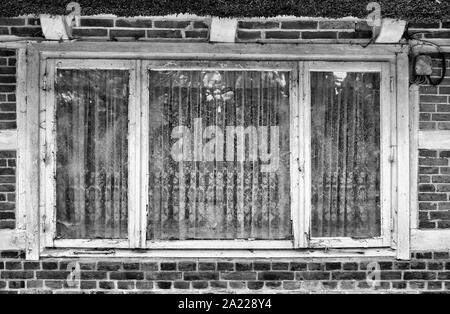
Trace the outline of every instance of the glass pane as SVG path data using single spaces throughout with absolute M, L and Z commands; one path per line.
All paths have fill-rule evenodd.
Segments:
M 311 112 L 312 130 L 311 147 L 312 169 L 312 237 L 343 237 L 368 238 L 380 235 L 380 73 L 328 72 L 312 72 L 311 77 Z
M 150 73 L 150 165 L 148 231 L 147 238 L 153 240 L 186 239 L 286 239 L 291 238 L 290 217 L 289 134 L 289 73 L 270 71 L 229 71 L 159 71 Z
M 56 83 L 57 151 L 56 179 L 57 237 L 66 239 L 87 238 L 127 238 L 127 225 L 128 209 L 127 205 L 128 165 L 128 142 L 127 138 L 128 126 L 129 72 L 120 70 L 61 70 L 57 71 Z

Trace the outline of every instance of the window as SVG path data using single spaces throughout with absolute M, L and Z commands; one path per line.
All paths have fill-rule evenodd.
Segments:
M 398 104 L 401 100 L 396 54 L 381 49 L 387 56 L 369 60 L 366 50 L 338 62 L 334 58 L 316 57 L 326 61 L 311 61 L 289 47 L 276 57 L 236 57 L 228 47 L 221 58 L 195 57 L 187 53 L 185 58 L 151 58 L 158 47 L 148 46 L 153 52 L 137 56 L 124 50 L 115 57 L 96 60 L 91 52 L 81 58 L 73 51 L 62 56 L 59 52 L 49 52 L 49 57 L 42 59 L 40 102 L 41 145 L 40 180 L 46 184 L 39 188 L 41 209 L 45 207 L 40 248 L 51 248 L 232 249 L 372 248 L 397 249 L 403 245 L 402 224 L 398 219 L 408 211 L 399 202 L 407 196 L 407 191 L 399 186 L 398 180 L 407 167 L 397 161 L 405 152 L 409 138 L 405 112 Z M 254 50 L 270 53 L 267 47 L 258 47 Z M 199 49 L 217 49 L 198 45 Z

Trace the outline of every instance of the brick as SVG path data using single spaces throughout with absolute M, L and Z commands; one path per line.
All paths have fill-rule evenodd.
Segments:
M 209 25 L 202 21 L 194 21 L 193 23 L 193 27 L 196 28 L 201 28 L 199 29 L 205 28 L 207 28 L 205 29 L 209 28 Z
M 111 289 L 115 289 L 115 282 L 111 281 L 100 281 L 99 284 L 99 288 L 102 289 L 110 290 Z
M 188 38 L 202 38 L 206 39 L 208 37 L 209 33 L 207 30 L 193 30 L 191 31 L 185 31 L 185 37 Z
M 23 269 L 26 270 L 33 270 L 40 269 L 40 262 L 25 261 L 23 264 Z
M 182 34 L 181 31 L 177 30 L 147 30 L 146 33 L 147 38 L 166 38 L 171 39 L 182 38 Z
M 446 158 L 431 158 L 425 157 L 427 158 L 419 158 L 419 165 L 428 166 L 448 166 L 448 159 Z
M 135 289 L 135 283 L 132 281 L 118 281 L 117 284 L 118 289 L 130 290 Z
M 305 271 L 307 268 L 307 264 L 305 263 L 291 262 L 290 265 L 290 270 L 293 271 Z M 256 271 L 256 268 L 255 269 Z
M 407 280 L 435 280 L 436 278 L 436 274 L 433 272 L 405 272 L 404 275 L 404 279 Z
M 337 32 L 321 31 L 323 32 L 302 32 L 301 36 L 303 40 L 304 39 L 337 39 Z
M 450 258 L 449 253 L 450 252 L 434 252 L 433 254 L 433 258 L 436 259 L 448 259 Z
M 450 221 L 438 221 L 437 224 L 437 228 L 440 229 L 450 229 Z
M 81 281 L 80 284 L 80 288 L 82 289 L 89 290 L 96 289 L 97 287 L 97 281 Z
M 248 284 L 247 285 L 248 289 L 253 290 L 259 290 L 263 288 L 264 286 L 264 281 L 250 281 L 246 283 Z
M 7 84 L 16 83 L 16 79 L 15 76 L 9 75 L 10 76 L 6 75 L 7 76 L 0 76 L 0 84 Z
M 138 39 L 139 38 L 145 37 L 145 30 L 141 30 L 125 29 L 114 29 L 110 30 L 110 36 L 111 38 L 122 37 L 129 37 Z
M 277 289 L 281 287 L 282 283 L 281 281 L 266 281 L 265 283 L 265 287 L 271 289 Z
M 339 262 L 335 262 L 333 263 L 326 263 L 325 265 L 325 269 L 328 270 L 341 270 L 342 266 L 343 265 Z
M 26 285 L 27 288 L 30 289 L 35 289 L 42 288 L 43 286 L 43 281 L 41 280 L 27 280 Z
M 319 28 L 322 29 L 355 29 L 355 21 L 342 21 L 344 20 L 338 21 L 327 20 L 325 21 L 319 21 Z
M 419 129 L 422 130 L 433 130 L 437 128 L 436 123 L 432 122 L 420 122 L 419 125 Z
M 424 221 L 420 221 L 419 224 L 419 229 L 432 229 L 436 228 L 436 224 L 433 222 Z
M 177 266 L 176 263 L 168 262 L 161 262 L 160 265 L 161 270 L 176 270 Z
M 318 22 L 316 21 L 285 21 L 281 22 L 281 28 L 284 29 L 317 29 L 318 25 Z
M 254 262 L 254 270 L 260 271 L 265 270 L 270 270 L 271 268 L 271 264 L 268 262 Z
M 24 289 L 25 287 L 25 281 L 9 281 L 8 283 L 8 287 L 11 289 Z
M 2 271 L 1 274 L 1 278 L 4 279 L 30 279 L 34 277 L 34 275 L 33 271 Z
M 450 32 L 442 31 L 440 32 L 435 32 L 424 34 L 425 38 L 437 38 L 446 39 L 450 38 Z
M 208 287 L 208 282 L 204 281 L 194 281 L 196 282 L 192 282 L 192 288 L 195 289 L 207 289 Z
M 450 121 L 450 114 L 432 114 L 432 120 L 435 121 Z
M 8 261 L 6 262 L 5 263 L 5 269 L 8 270 L 22 270 L 22 262 L 18 261 Z
M 233 271 L 234 269 L 234 263 L 228 262 L 219 262 L 218 261 L 217 266 L 218 271 Z
M 419 193 L 419 201 L 447 201 L 447 196 L 446 194 L 438 193 Z
M 82 18 L 81 21 L 81 26 L 84 27 L 112 27 L 114 26 L 114 22 L 113 19 L 95 18 Z
M 25 25 L 25 19 L 23 18 L 0 18 L 0 25 L 7 26 L 16 26 Z
M 156 21 L 154 22 L 154 26 L 157 28 L 184 28 L 188 27 L 191 23 L 190 21 L 169 21 L 166 20 L 162 21 Z
M 206 271 L 202 272 L 184 272 L 183 276 L 186 281 L 206 280 L 218 280 L 219 278 L 219 273 L 215 272 L 211 272 Z
M 433 211 L 435 212 L 430 212 L 430 219 L 433 220 L 450 220 L 450 211 Z
M 174 288 L 177 289 L 189 289 L 190 287 L 190 282 L 181 281 L 178 281 L 174 282 Z
M 107 274 L 106 272 L 96 271 L 81 271 L 80 275 L 82 280 L 96 280 L 105 279 L 107 278 Z
M 410 262 L 410 268 L 414 270 L 421 269 L 426 269 L 426 263 L 421 261 L 416 261 L 414 260 Z
M 258 273 L 258 280 L 270 280 L 268 281 L 275 280 L 273 281 L 282 280 L 294 280 L 294 274 L 293 272 L 275 271 L 266 271 Z
M 168 280 L 166 281 L 174 280 L 178 280 L 182 279 L 182 274 L 181 272 L 167 271 L 162 271 L 158 272 L 152 272 L 146 273 L 146 280 L 161 280 L 163 281 Z
M 442 288 L 442 282 L 428 282 L 427 287 L 428 290 L 441 290 Z
M 42 269 L 45 270 L 54 270 L 58 269 L 58 263 L 56 262 L 44 262 L 43 260 L 42 265 Z
M 128 263 L 123 263 L 123 269 L 126 270 L 139 270 L 140 268 L 140 264 L 136 262 L 132 263 L 130 263 L 126 262 Z
M 325 270 L 325 265 L 320 263 L 309 263 L 308 266 L 308 270 L 313 271 L 321 271 Z
M 154 285 L 153 282 L 141 281 L 136 281 L 136 289 L 145 290 L 149 290 L 153 289 Z
M 158 288 L 161 289 L 171 289 L 172 285 L 172 283 L 170 282 L 158 282 L 156 283 Z
M 125 272 L 111 272 L 110 275 L 110 279 L 115 280 L 142 280 L 144 279 L 144 275 L 143 272 L 136 272 L 129 271 Z
M 225 281 L 210 281 L 209 283 L 211 288 L 220 289 L 226 289 L 228 285 L 229 284 Z
M 265 38 L 268 39 L 299 39 L 300 37 L 300 32 L 298 31 L 266 31 L 265 34 Z
M 419 173 L 422 174 L 438 174 L 439 172 L 439 168 L 437 167 L 419 167 Z
M 365 272 L 332 272 L 331 275 L 331 279 L 334 280 L 362 280 L 366 279 L 367 276 Z
M 152 20 L 148 19 L 117 19 L 114 26 L 119 27 L 138 28 L 152 28 Z
M 237 34 L 238 39 L 243 40 L 254 40 L 261 39 L 261 32 L 259 31 L 243 31 L 239 30 L 238 29 Z
M 246 287 L 246 282 L 240 281 L 232 281 L 228 283 L 230 284 L 229 285 L 231 289 L 245 289 Z
M 199 270 L 202 271 L 215 271 L 216 269 L 216 264 L 214 263 L 210 263 L 200 262 L 198 266 Z
M 178 270 L 183 271 L 193 271 L 197 270 L 197 263 L 195 262 L 179 262 L 178 265 Z
M 395 289 L 406 289 L 407 287 L 407 282 L 401 281 L 397 282 L 392 282 L 392 288 Z
M 439 104 L 436 106 L 437 112 L 450 112 L 450 105 L 447 105 Z
M 419 252 L 415 254 L 415 258 L 418 259 L 432 259 L 432 253 L 430 252 Z
M 272 270 L 289 270 L 289 263 L 281 262 L 273 262 L 272 265 Z
M 15 92 L 15 86 L 13 85 L 0 85 L 0 92 L 4 93 Z M 5 119 L 0 119 L 3 120 Z
M 122 263 L 118 262 L 98 262 L 97 269 L 100 271 L 116 271 L 120 269 L 121 269 Z
M 247 271 L 252 270 L 253 266 L 253 263 L 249 262 L 237 262 L 236 261 L 235 266 L 236 271 Z
M 235 272 L 224 272 L 220 274 L 221 279 L 224 280 L 230 280 L 234 281 L 237 280 L 256 280 L 257 276 L 257 273 L 255 272 L 251 272 L 237 271 Z
M 141 270 L 146 271 L 155 271 L 159 269 L 158 263 L 154 262 L 145 262 L 141 263 Z
M 295 276 L 295 279 L 298 280 L 330 280 L 330 272 L 317 271 L 315 272 L 297 272 Z
M 338 34 L 338 38 L 341 39 L 368 39 L 372 38 L 372 32 L 367 31 L 365 32 L 339 32 Z
M 108 36 L 108 32 L 107 29 L 101 28 L 74 28 L 73 31 L 73 36 L 78 37 L 76 36 L 85 37 L 104 37 Z
M 278 28 L 279 26 L 279 22 L 273 21 L 239 21 L 238 26 L 239 28 L 246 29 L 269 29 Z
M 397 271 L 382 271 L 380 274 L 380 278 L 383 280 L 398 280 L 402 279 L 402 273 Z
M 0 27 L 0 35 L 9 35 L 10 33 L 8 28 L 6 27 Z
M 70 273 L 69 271 L 37 271 L 36 274 L 36 278 L 39 279 L 67 279 Z
M 441 122 L 437 124 L 437 128 L 440 130 L 450 130 L 450 123 L 448 122 Z
M 419 192 L 435 192 L 436 190 L 436 189 L 435 185 L 429 184 L 420 184 L 418 188 Z
M 28 37 L 43 37 L 42 30 L 40 27 L 11 27 L 11 35 L 21 36 Z

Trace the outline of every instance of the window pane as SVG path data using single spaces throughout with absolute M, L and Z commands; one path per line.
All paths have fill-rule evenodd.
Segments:
M 311 105 L 312 137 L 311 141 L 312 173 L 312 237 L 345 237 L 368 238 L 380 235 L 380 73 L 322 72 L 312 72 L 311 77 Z
M 127 138 L 128 126 L 129 72 L 120 70 L 58 70 L 56 81 L 57 151 L 56 179 L 57 236 L 61 238 L 127 238 L 127 211 L 128 157 Z
M 153 240 L 184 239 L 286 239 L 291 237 L 290 216 L 289 131 L 289 72 L 230 71 L 150 71 L 150 165 L 148 231 L 147 238 Z

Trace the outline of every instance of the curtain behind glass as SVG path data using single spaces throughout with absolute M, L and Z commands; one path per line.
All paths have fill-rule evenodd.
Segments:
M 128 157 L 127 139 L 128 127 L 129 72 L 119 70 L 61 70 L 57 70 L 56 87 L 57 149 L 56 182 L 57 236 L 61 238 L 127 238 L 127 225 L 128 209 L 127 205 Z
M 380 236 L 380 73 L 311 72 L 311 114 L 312 130 L 311 146 L 312 168 L 312 237 L 347 237 L 366 238 Z
M 290 216 L 289 133 L 289 73 L 274 72 L 240 71 L 162 71 L 150 73 L 150 161 L 148 230 L 147 238 L 151 240 L 186 239 L 286 239 L 291 237 Z M 232 133 L 234 127 L 241 127 L 245 132 Z M 242 160 L 242 151 L 237 147 L 244 147 L 245 158 Z M 238 145 L 245 137 L 245 146 Z M 213 158 L 205 158 L 205 149 L 208 155 Z

